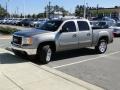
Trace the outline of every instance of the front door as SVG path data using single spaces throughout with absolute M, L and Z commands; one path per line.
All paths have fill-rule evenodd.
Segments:
M 77 34 L 75 23 L 73 21 L 69 21 L 67 22 L 63 25 L 62 30 L 59 37 L 59 42 L 60 50 L 69 50 L 78 48 L 78 32 Z

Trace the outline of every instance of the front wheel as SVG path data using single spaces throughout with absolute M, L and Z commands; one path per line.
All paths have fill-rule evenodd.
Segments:
M 107 41 L 102 39 L 102 40 L 99 41 L 97 47 L 96 45 L 95 49 L 97 52 L 97 53 L 101 54 L 106 52 L 107 48 Z
M 40 61 L 44 64 L 46 64 L 50 62 L 52 54 L 52 50 L 49 45 L 45 45 L 47 46 L 43 46 L 43 47 L 38 49 L 37 56 L 39 60 Z

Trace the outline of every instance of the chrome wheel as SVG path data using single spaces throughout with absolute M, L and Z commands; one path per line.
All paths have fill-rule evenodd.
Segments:
M 100 52 L 104 53 L 105 52 L 107 47 L 106 42 L 101 42 L 99 46 L 99 48 Z
M 46 59 L 47 63 L 48 62 L 51 60 L 52 50 L 49 48 L 47 52 Z
M 97 53 L 101 54 L 106 52 L 107 48 L 107 41 L 103 39 L 99 41 L 97 45 L 96 47 L 95 45 L 95 49 Z

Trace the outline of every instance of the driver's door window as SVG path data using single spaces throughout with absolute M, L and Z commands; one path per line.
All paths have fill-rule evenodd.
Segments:
M 76 32 L 76 30 L 75 23 L 72 21 L 68 22 L 66 22 L 63 27 L 62 26 L 63 31 L 68 32 Z

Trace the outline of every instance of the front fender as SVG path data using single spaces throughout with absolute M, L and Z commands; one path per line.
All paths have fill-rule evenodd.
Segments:
M 34 38 L 34 43 L 33 43 L 36 48 L 38 47 L 40 43 L 47 42 L 52 41 L 50 42 L 55 42 L 55 36 L 56 36 L 55 32 L 49 32 L 51 33 L 39 34 L 41 35 L 36 35 L 32 38 Z

